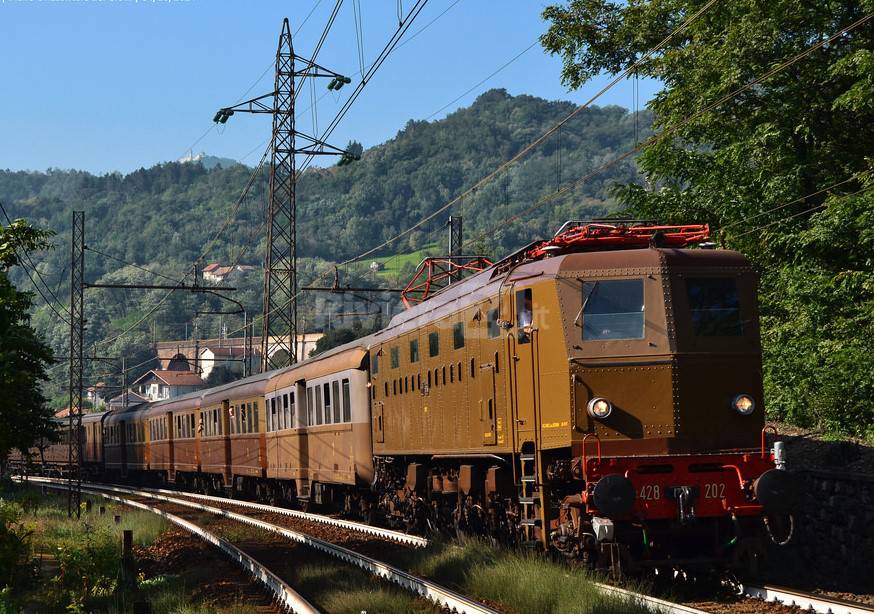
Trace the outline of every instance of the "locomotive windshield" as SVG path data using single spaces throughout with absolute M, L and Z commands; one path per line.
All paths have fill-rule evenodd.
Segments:
M 687 294 L 691 316 L 693 333 L 697 336 L 742 336 L 742 330 L 739 301 L 736 282 L 734 278 L 689 278 L 686 283 L 687 289 Z
M 644 337 L 644 299 L 642 279 L 627 279 L 583 282 L 583 340 L 593 340 L 640 339 Z

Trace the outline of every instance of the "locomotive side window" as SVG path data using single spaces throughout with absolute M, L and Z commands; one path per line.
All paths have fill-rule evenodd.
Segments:
M 373 353 L 371 364 L 371 370 L 373 375 L 378 374 L 379 370 L 379 364 L 380 352 L 378 351 Z
M 460 349 L 464 347 L 464 322 L 458 322 L 453 325 L 453 349 Z
M 686 280 L 688 302 L 691 314 L 693 334 L 697 336 L 740 336 L 742 332 L 739 301 L 736 282 L 733 278 L 690 278 Z
M 429 335 L 429 357 L 436 357 L 439 353 L 439 336 L 438 332 L 430 332 Z
M 583 283 L 583 340 L 591 340 L 640 339 L 644 337 L 644 296 L 642 279 L 630 279 L 626 280 L 607 280 Z
M 517 338 L 520 344 L 528 343 L 530 340 L 530 335 L 524 328 L 532 326 L 533 320 L 532 291 L 530 288 L 516 292 L 516 316 Z
M 419 358 L 419 350 L 418 339 L 414 339 L 409 341 L 410 362 L 414 363 L 418 362 Z
M 487 314 L 487 334 L 489 338 L 497 338 L 500 334 L 500 329 L 497 322 L 498 318 L 498 309 L 497 308 L 490 310 Z
M 399 367 L 399 349 L 397 346 L 391 348 L 390 352 L 391 364 L 391 369 L 395 369 Z

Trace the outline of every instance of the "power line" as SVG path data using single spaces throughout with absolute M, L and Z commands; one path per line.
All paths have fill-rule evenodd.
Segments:
M 752 228 L 742 233 L 735 235 L 734 238 L 738 239 L 754 232 L 763 230 L 772 226 L 826 207 L 828 203 L 824 202 L 791 215 L 782 217 L 760 226 Z M 841 196 L 847 197 L 874 190 L 874 185 L 870 185 L 853 192 Z M 823 190 L 801 198 L 807 198 L 826 190 Z M 792 202 L 799 202 L 797 200 Z M 793 203 L 787 203 L 787 205 Z
M 69 317 L 69 310 L 61 302 L 44 279 L 36 267 L 26 249 L 22 249 L 23 258 L 19 257 L 19 262 L 34 287 L 43 299 L 45 303 L 55 314 L 59 318 L 65 323 L 69 325 L 70 321 L 57 310 L 52 302 L 48 299 L 43 291 L 31 275 L 30 270 L 24 260 L 24 257 L 32 268 L 37 277 L 40 279 L 48 292 L 67 314 Z M 12 222 L 1 200 L 0 202 L 0 208 L 9 226 L 11 226 Z
M 599 167 L 585 176 L 540 199 L 532 206 L 490 228 L 475 239 L 477 241 L 489 235 L 501 232 L 515 221 L 539 208 L 557 196 L 586 181 L 592 177 L 637 153 L 646 147 L 675 133 L 718 106 L 734 98 L 809 55 L 814 51 L 828 44 L 855 29 L 874 17 L 872 12 L 840 30 L 831 36 L 809 47 L 800 53 L 778 65 L 764 74 L 709 104 L 681 122 L 667 128 L 660 133 L 651 137 L 644 142 Z
M 743 219 L 737 220 L 719 228 L 720 233 L 739 224 L 746 224 L 752 220 L 808 199 L 821 194 L 834 188 L 856 180 L 862 179 L 867 174 L 871 173 L 872 169 L 867 170 L 857 173 L 846 179 L 812 193 L 775 207 L 766 210 L 759 213 Z
M 534 42 L 515 56 L 486 77 L 454 99 L 424 119 L 427 121 L 434 117 L 444 110 L 460 100 L 473 91 L 491 79 L 513 63 L 533 48 L 539 43 L 539 40 L 535 40 Z
M 622 72 L 583 104 L 578 107 L 567 116 L 521 150 L 511 158 L 503 163 L 496 169 L 478 181 L 472 186 L 445 204 L 410 227 L 393 237 L 353 258 L 343 261 L 341 265 L 352 263 L 378 251 L 410 233 L 447 210 L 490 181 L 519 160 L 563 126 L 567 122 L 588 107 L 605 93 L 611 89 L 635 70 L 661 48 L 678 33 L 684 29 L 714 4 L 718 0 L 709 0 L 708 2 L 676 28 L 654 47 L 648 51 L 628 68 Z
M 128 262 L 120 258 L 113 256 L 89 246 L 85 245 L 85 249 L 104 257 L 120 263 L 143 271 L 151 274 L 175 282 L 179 282 L 176 279 L 160 273 L 151 270 L 136 264 Z
M 341 108 L 320 137 L 322 141 L 327 140 L 348 112 L 352 105 L 378 70 L 398 44 L 403 36 L 427 3 L 428 0 L 418 0 L 415 4 L 368 69 Z M 297 173 L 298 177 L 309 165 L 314 158 L 314 154 L 310 153 L 305 159 Z
M 269 152 L 266 149 L 259 163 L 253 171 L 244 187 L 240 196 L 237 200 L 220 228 L 202 251 L 200 255 L 181 279 L 175 280 L 177 284 L 182 284 L 187 276 L 196 265 L 208 252 L 234 219 L 242 203 L 249 191 L 256 177 L 260 173 Z M 97 344 L 107 344 L 115 341 L 129 333 L 141 324 L 164 304 L 174 290 L 169 290 L 161 300 L 150 309 L 136 322 L 120 333 L 109 339 L 97 342 Z

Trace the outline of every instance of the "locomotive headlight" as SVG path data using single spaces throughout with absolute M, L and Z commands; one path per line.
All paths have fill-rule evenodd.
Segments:
M 587 411 L 592 418 L 605 419 L 612 413 L 613 406 L 609 401 L 603 398 L 595 397 L 588 402 Z
M 750 415 L 755 409 L 755 401 L 749 394 L 738 394 L 733 400 L 731 404 L 734 409 L 741 415 Z

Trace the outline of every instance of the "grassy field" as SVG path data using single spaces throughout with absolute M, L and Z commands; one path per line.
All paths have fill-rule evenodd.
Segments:
M 369 266 L 373 262 L 378 262 L 383 264 L 385 268 L 376 274 L 383 278 L 392 279 L 396 278 L 402 269 L 407 265 L 418 266 L 425 257 L 436 255 L 440 252 L 437 243 L 433 243 L 422 249 L 412 252 L 388 256 L 384 256 L 369 258 L 363 261 L 365 265 Z

